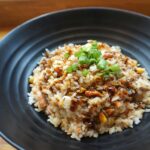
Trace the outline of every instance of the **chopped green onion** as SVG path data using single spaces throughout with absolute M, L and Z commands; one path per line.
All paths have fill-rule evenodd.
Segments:
M 78 67 L 78 64 L 75 64 L 71 65 L 73 71 L 76 71 Z
M 113 72 L 120 72 L 121 70 L 118 64 L 114 64 L 114 65 L 109 66 L 109 69 Z
M 101 52 L 95 49 L 94 49 L 90 51 L 89 52 L 88 54 L 89 58 L 93 58 L 98 59 L 101 57 Z
M 72 73 L 73 71 L 71 66 L 70 66 L 66 69 L 67 73 Z
M 82 75 L 84 76 L 88 76 L 87 75 L 89 72 L 89 70 L 85 69 L 82 71 Z
M 98 48 L 98 44 L 97 41 L 93 41 L 92 46 L 93 49 L 97 49 Z
M 109 66 L 107 60 L 105 60 L 102 56 L 101 50 L 100 52 L 98 49 L 98 45 L 97 41 L 93 41 L 92 43 L 88 43 L 82 46 L 79 51 L 75 53 L 75 55 L 78 59 L 78 63 L 81 65 L 87 64 L 88 66 L 89 67 L 94 64 L 98 67 L 97 68 L 101 70 L 100 72 L 101 76 L 105 77 L 103 78 L 108 78 L 108 77 L 116 75 L 118 78 L 120 75 L 121 70 L 118 64 L 110 65 Z M 70 73 L 77 70 L 78 69 L 78 65 L 76 64 L 75 64 L 71 65 L 71 66 L 67 68 L 67 72 Z M 87 75 L 89 71 L 86 69 L 85 68 L 82 72 L 82 73 L 85 77 Z M 67 58 L 70 56 L 67 54 L 65 54 L 65 57 Z
M 82 51 L 86 53 L 87 53 L 91 50 L 92 46 L 90 43 L 88 43 L 84 45 L 80 48 L 80 51 Z
M 68 59 L 70 55 L 69 53 L 65 53 L 64 56 L 67 60 Z
M 72 64 L 72 65 L 68 67 L 66 71 L 68 72 L 66 73 L 72 73 L 72 72 L 77 70 L 78 66 L 78 64 Z
M 81 55 L 85 55 L 85 53 L 81 50 L 77 52 L 76 51 L 75 55 L 78 59 Z
M 97 47 L 97 43 L 96 41 L 92 44 L 89 43 L 81 47 L 79 51 L 75 53 L 75 55 L 78 59 L 80 64 L 88 64 L 88 65 L 92 64 L 97 63 L 97 60 L 100 59 L 101 55 L 101 52 L 96 49 Z
M 82 64 L 89 64 L 89 60 L 87 56 L 85 55 L 83 55 L 79 57 L 79 63 Z
M 107 61 L 103 59 L 100 59 L 100 60 L 97 65 L 97 68 L 100 69 L 106 69 L 107 67 Z
M 89 58 L 89 63 L 92 64 L 97 63 L 97 60 L 93 58 L 91 58 L 90 60 Z

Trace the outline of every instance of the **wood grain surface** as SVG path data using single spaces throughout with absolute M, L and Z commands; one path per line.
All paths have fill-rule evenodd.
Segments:
M 113 7 L 117 8 L 130 10 L 145 14 L 146 15 L 150 16 L 150 0 L 0 0 L 0 39 L 15 26 L 29 19 L 42 14 L 45 13 L 49 12 L 68 8 L 83 7 L 90 6 Z M 11 145 L 6 142 L 1 138 L 0 139 L 0 150 L 16 150 Z
M 142 13 L 148 15 L 150 15 L 150 0 L 0 0 L 0 26 L 7 26 L 11 25 L 15 26 L 23 22 L 28 19 L 42 14 L 45 13 L 53 11 L 58 10 L 69 8 L 80 7 L 93 6 L 112 7 L 124 9 L 126 9 Z
M 4 28 L 0 29 L 0 41 L 10 30 L 14 27 L 2 27 Z
M 1 138 L 0 139 L 0 150 L 17 150 L 11 146 L 11 145 L 6 142 Z

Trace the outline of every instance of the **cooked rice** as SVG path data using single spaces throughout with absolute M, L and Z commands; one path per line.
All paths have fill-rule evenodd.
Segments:
M 78 70 L 71 73 L 66 73 L 66 70 L 70 65 L 78 62 L 78 60 L 74 53 L 79 51 L 82 45 L 78 45 L 70 44 L 59 47 L 53 52 L 47 50 L 38 65 L 33 72 L 29 79 L 31 90 L 29 94 L 29 103 L 30 105 L 34 104 L 36 110 L 45 112 L 48 117 L 48 121 L 56 127 L 60 127 L 64 131 L 73 138 L 79 140 L 83 137 L 98 137 L 98 135 L 107 132 L 111 134 L 115 132 L 121 132 L 124 128 L 133 127 L 133 124 L 139 124 L 144 112 L 150 112 L 149 106 L 150 102 L 150 82 L 148 79 L 148 75 L 145 69 L 140 67 L 137 61 L 121 53 L 121 49 L 117 46 L 110 46 L 105 43 L 98 42 L 98 48 L 109 64 L 110 65 L 117 63 L 121 67 L 122 77 L 117 77 L 113 76 L 105 80 L 97 74 L 98 70 L 95 64 L 91 65 L 89 68 L 89 72 L 86 77 L 82 75 L 83 66 L 78 69 Z M 69 58 L 64 58 L 65 52 L 69 53 Z M 87 44 L 91 44 L 93 41 L 89 40 Z

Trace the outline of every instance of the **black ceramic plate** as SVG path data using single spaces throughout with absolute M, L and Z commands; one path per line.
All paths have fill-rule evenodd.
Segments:
M 12 144 L 20 149 L 35 150 L 115 150 L 134 150 L 132 149 L 141 150 L 150 150 L 150 114 L 146 113 L 140 124 L 132 129 L 127 129 L 120 133 L 109 135 L 108 134 L 100 135 L 98 139 L 90 138 L 86 138 L 80 141 L 81 142 L 72 139 L 59 129 L 54 128 L 51 124 L 47 123 L 45 116 L 34 111 L 33 107 L 28 105 L 28 99 L 27 95 L 28 91 L 28 77 L 39 60 L 40 59 L 45 48 L 53 49 L 58 46 L 68 42 L 79 43 L 83 43 L 88 39 L 94 39 L 106 42 L 113 45 L 118 45 L 122 48 L 124 53 L 135 58 L 150 72 L 150 18 L 136 13 L 114 9 L 98 8 L 83 8 L 79 9 L 68 10 L 47 14 L 31 20 L 21 25 L 8 34 L 0 43 L 0 125 L 1 135 Z

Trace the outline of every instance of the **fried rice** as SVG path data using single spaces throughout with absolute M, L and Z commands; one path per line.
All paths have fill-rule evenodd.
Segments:
M 144 112 L 149 112 L 150 98 L 150 83 L 148 75 L 145 69 L 140 66 L 137 61 L 123 54 L 119 46 L 109 46 L 108 44 L 100 42 L 96 42 L 96 48 L 95 52 L 99 51 L 100 59 L 104 60 L 103 66 L 98 66 L 97 59 L 94 55 L 96 61 L 92 58 L 90 64 L 88 60 L 84 61 L 80 61 L 81 56 L 76 56 L 84 47 L 90 54 L 92 50 L 91 46 L 96 41 L 88 40 L 86 44 L 82 45 L 69 44 L 59 47 L 54 51 L 46 50 L 37 67 L 33 70 L 33 74 L 29 78 L 29 82 L 31 89 L 29 93 L 29 104 L 34 106 L 37 111 L 45 112 L 48 118 L 48 121 L 56 127 L 60 127 L 65 132 L 73 138 L 79 140 L 83 137 L 98 137 L 99 134 L 107 133 L 111 134 L 115 132 L 119 132 L 126 128 L 133 128 L 133 124 L 139 124 Z M 119 66 L 119 75 L 114 73 L 111 67 L 116 65 Z M 87 55 L 84 51 L 83 57 Z

